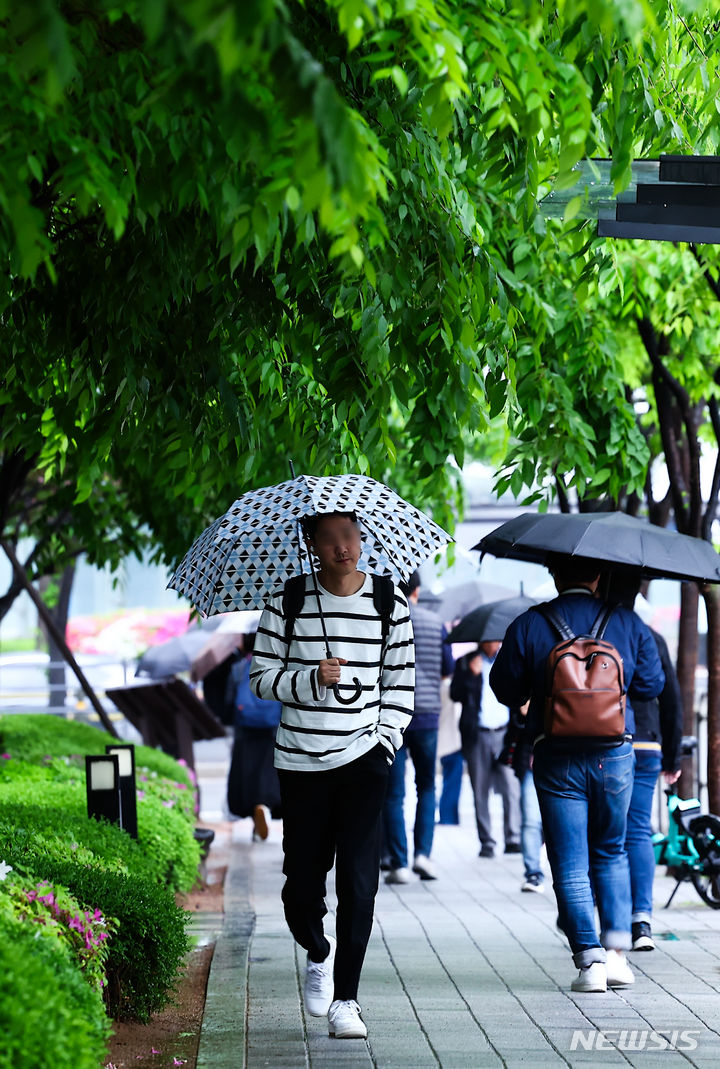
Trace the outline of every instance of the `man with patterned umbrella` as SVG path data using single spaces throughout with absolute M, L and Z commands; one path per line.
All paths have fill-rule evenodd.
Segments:
M 319 479 L 303 476 L 281 485 L 245 495 L 196 541 L 170 583 L 209 612 L 265 603 L 257 633 L 250 680 L 257 696 L 281 701 L 283 707 L 274 756 L 281 787 L 285 886 L 282 893 L 288 927 L 307 953 L 304 999 L 308 1014 L 328 1017 L 329 1034 L 339 1038 L 363 1038 L 368 1034 L 357 1000 L 359 979 L 370 934 L 379 879 L 380 819 L 389 770 L 414 707 L 414 645 L 407 600 L 392 580 L 402 581 L 437 549 L 451 540 L 436 524 L 384 486 L 364 477 L 350 475 Z M 334 862 L 336 871 L 337 912 L 334 937 L 324 931 L 326 877 Z

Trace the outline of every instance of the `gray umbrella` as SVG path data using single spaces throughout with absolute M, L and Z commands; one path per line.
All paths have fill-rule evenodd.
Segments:
M 453 585 L 435 593 L 430 593 L 421 586 L 419 598 L 419 602 L 437 613 L 443 621 L 451 622 L 458 619 L 480 604 L 496 600 L 513 593 L 509 588 L 500 585 L 473 580 Z
M 639 569 L 645 577 L 720 582 L 720 556 L 708 542 L 657 526 L 620 512 L 597 513 L 549 514 L 524 513 L 508 521 L 481 539 L 473 548 L 498 557 L 505 557 L 545 564 L 554 553 L 588 559 Z
M 189 671 L 193 660 L 208 642 L 213 630 L 205 627 L 194 627 L 184 633 L 148 649 L 139 660 L 135 675 L 158 679 L 169 677 L 185 671 Z
M 503 641 L 508 625 L 517 617 L 537 603 L 534 599 L 522 595 L 481 605 L 463 617 L 448 635 L 448 642 L 474 642 Z

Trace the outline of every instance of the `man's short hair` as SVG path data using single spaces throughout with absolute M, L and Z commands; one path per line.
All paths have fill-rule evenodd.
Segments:
M 410 576 L 407 581 L 400 584 L 401 588 L 407 597 L 411 595 L 416 590 L 420 588 L 421 584 L 419 572 L 416 569 Z
M 636 598 L 640 590 L 642 579 L 638 570 L 624 570 L 618 569 L 606 572 L 601 581 L 601 592 L 604 599 L 612 604 L 619 604 L 633 610 Z
M 602 568 L 601 564 L 595 559 L 558 553 L 548 554 L 546 566 L 554 577 L 565 583 L 585 583 L 594 581 L 600 575 Z
M 314 541 L 319 523 L 325 516 L 340 516 L 349 518 L 355 525 L 359 526 L 356 513 L 353 511 L 344 512 L 340 511 L 324 513 L 306 516 L 301 519 L 301 524 L 306 535 L 311 541 Z

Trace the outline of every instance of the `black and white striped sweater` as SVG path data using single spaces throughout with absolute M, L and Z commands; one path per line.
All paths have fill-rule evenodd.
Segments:
M 275 766 L 282 769 L 309 771 L 333 768 L 351 762 L 382 741 L 390 757 L 396 753 L 413 712 L 415 671 L 413 633 L 407 601 L 397 587 L 380 679 L 382 635 L 381 622 L 373 601 L 372 576 L 366 575 L 363 585 L 353 596 L 335 596 L 318 584 L 332 656 L 347 659 L 347 665 L 342 666 L 340 688 L 348 696 L 354 692 L 353 676 L 359 679 L 363 688 L 356 702 L 348 706 L 336 702 L 332 689 L 319 685 L 316 668 L 327 655 L 316 598 L 309 576 L 302 611 L 295 622 L 288 656 L 282 605 L 283 587 L 276 589 L 266 603 L 257 631 L 250 674 L 250 685 L 257 697 L 282 701 L 283 709 L 275 747 Z

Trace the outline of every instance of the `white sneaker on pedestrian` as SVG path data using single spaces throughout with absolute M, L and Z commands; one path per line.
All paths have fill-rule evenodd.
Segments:
M 532 874 L 527 876 L 521 887 L 522 892 L 544 893 L 545 890 L 543 877 L 536 874 Z
M 571 990 L 575 992 L 594 993 L 606 992 L 608 986 L 607 973 L 605 964 L 601 962 L 593 962 L 589 966 L 580 968 L 578 975 L 571 983 Z
M 362 1010 L 355 1000 L 337 1000 L 332 1002 L 328 1014 L 328 1021 L 329 1035 L 338 1038 L 359 1038 L 363 1039 L 367 1037 L 367 1029 L 360 1015 Z
M 437 872 L 434 865 L 427 856 L 421 855 L 416 855 L 413 866 L 413 872 L 419 875 L 422 880 L 432 880 L 437 879 Z
M 385 877 L 385 883 L 390 884 L 406 884 L 410 882 L 412 878 L 410 870 L 406 867 L 400 867 L 402 868 L 390 869 Z
M 607 957 L 606 967 L 607 975 L 607 983 L 609 987 L 614 987 L 629 986 L 635 982 L 635 978 L 624 953 L 614 950 L 607 950 Z
M 319 1017 L 327 1015 L 333 1000 L 334 986 L 334 962 L 336 947 L 336 940 L 330 935 L 326 936 L 330 946 L 330 952 L 324 961 L 319 963 L 307 959 L 306 971 L 304 987 L 304 1001 L 306 1010 L 310 1015 Z

